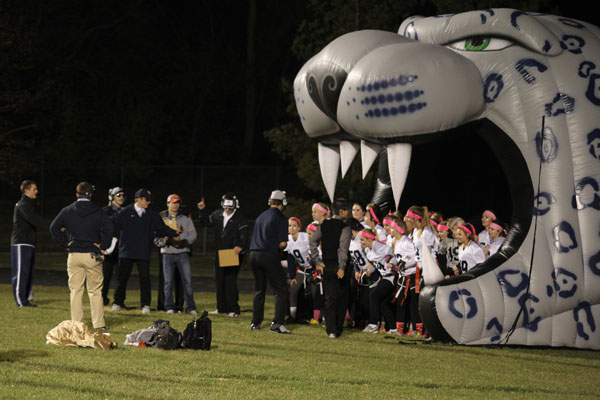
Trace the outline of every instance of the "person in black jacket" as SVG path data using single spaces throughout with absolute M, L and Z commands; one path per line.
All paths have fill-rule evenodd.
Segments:
M 103 255 L 110 246 L 113 233 L 113 225 L 108 216 L 97 206 L 91 202 L 94 187 L 86 182 L 80 182 L 76 188 L 77 201 L 62 209 L 50 225 L 50 232 L 54 242 L 61 247 L 67 249 L 69 253 L 67 261 L 68 285 L 70 290 L 71 320 L 83 322 L 83 297 L 84 287 L 87 287 L 90 305 L 93 327 L 97 329 L 106 329 L 102 296 L 103 275 L 102 270 Z M 68 239 L 64 236 L 63 231 L 67 231 Z
M 13 293 L 17 306 L 21 307 L 36 306 L 31 303 L 32 295 L 32 284 L 35 259 L 35 255 L 36 233 L 37 229 L 48 225 L 47 221 L 36 213 L 35 209 L 36 199 L 38 195 L 38 190 L 37 185 L 34 181 L 28 180 L 24 180 L 20 186 L 22 197 L 15 205 L 13 217 L 13 227 L 11 235 L 11 254 L 12 276 L 12 285 Z
M 115 248 L 110 255 L 105 255 L 102 267 L 103 275 L 103 285 L 102 290 L 103 304 L 108 305 L 110 301 L 108 297 L 108 292 L 110 288 L 110 282 L 115 268 L 118 264 L 118 249 L 115 241 Z M 107 206 L 103 207 L 103 211 L 110 217 L 120 210 L 124 203 L 126 198 L 123 188 L 117 186 L 108 190 L 108 198 L 109 202 Z
M 159 214 L 155 210 L 148 208 L 151 202 L 151 192 L 145 189 L 139 189 L 135 194 L 135 203 L 120 210 L 110 218 L 115 226 L 115 233 L 120 234 L 119 241 L 119 261 L 117 285 L 114 296 L 112 311 L 118 312 L 125 304 L 127 283 L 135 262 L 137 266 L 140 282 L 140 300 L 143 314 L 149 314 L 151 301 L 151 285 L 149 267 L 149 263 L 154 237 L 174 237 L 181 233 L 166 226 Z
M 248 223 L 246 218 L 239 209 L 239 201 L 233 193 L 228 193 L 222 196 L 221 207 L 209 215 L 206 214 L 204 199 L 197 204 L 200 211 L 200 222 L 205 225 L 214 227 L 216 247 L 215 270 L 217 310 L 212 314 L 221 313 L 226 314 L 231 317 L 236 317 L 240 315 L 239 292 L 237 284 L 237 279 L 243 259 L 244 252 L 248 243 Z M 239 257 L 239 264 L 235 266 L 220 267 L 219 261 L 218 250 L 233 249 Z
M 309 245 L 311 252 L 311 258 L 316 264 L 316 268 L 323 276 L 323 288 L 325 299 L 325 311 L 326 329 L 329 338 L 335 338 L 341 336 L 348 302 L 349 284 L 349 276 L 351 271 L 347 271 L 349 245 L 351 240 L 351 228 L 345 224 L 339 213 L 343 208 L 343 204 L 334 204 L 334 217 L 322 222 L 309 240 Z M 322 256 L 319 255 L 318 247 L 321 242 Z

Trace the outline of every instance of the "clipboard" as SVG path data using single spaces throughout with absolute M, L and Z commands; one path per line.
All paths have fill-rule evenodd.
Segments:
M 218 250 L 219 264 L 220 267 L 224 267 L 237 266 L 239 265 L 239 258 L 238 254 L 235 253 L 233 249 L 225 249 L 223 250 Z

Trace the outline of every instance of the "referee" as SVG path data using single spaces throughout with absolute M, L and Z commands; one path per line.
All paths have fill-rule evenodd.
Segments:
M 286 271 L 280 264 L 280 252 L 287 246 L 288 232 L 288 221 L 282 212 L 287 203 L 286 193 L 276 189 L 271 193 L 268 203 L 270 208 L 260 214 L 256 221 L 251 239 L 249 260 L 254 275 L 255 283 L 253 303 L 253 314 L 251 326 L 251 330 L 259 330 L 264 317 L 264 304 L 268 280 L 275 293 L 275 313 L 270 329 L 274 333 L 290 334 L 291 332 L 283 325 L 287 301 L 289 297 L 289 290 L 286 275 Z

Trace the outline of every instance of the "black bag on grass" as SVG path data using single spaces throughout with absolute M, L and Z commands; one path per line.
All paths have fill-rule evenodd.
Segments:
M 171 350 L 181 348 L 182 338 L 182 334 L 170 326 L 169 321 L 161 320 L 157 320 L 153 322 L 153 326 L 157 328 L 156 341 L 156 347 L 162 349 L 167 350 Z
M 182 347 L 192 349 L 210 350 L 212 335 L 212 325 L 211 321 L 208 317 L 208 312 L 204 311 L 201 317 L 197 319 L 195 319 L 187 325 L 183 333 L 183 340 Z

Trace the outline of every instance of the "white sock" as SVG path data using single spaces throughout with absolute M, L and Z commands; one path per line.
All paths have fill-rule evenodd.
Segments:
M 297 311 L 297 307 L 290 307 L 290 315 L 292 318 L 296 318 Z

